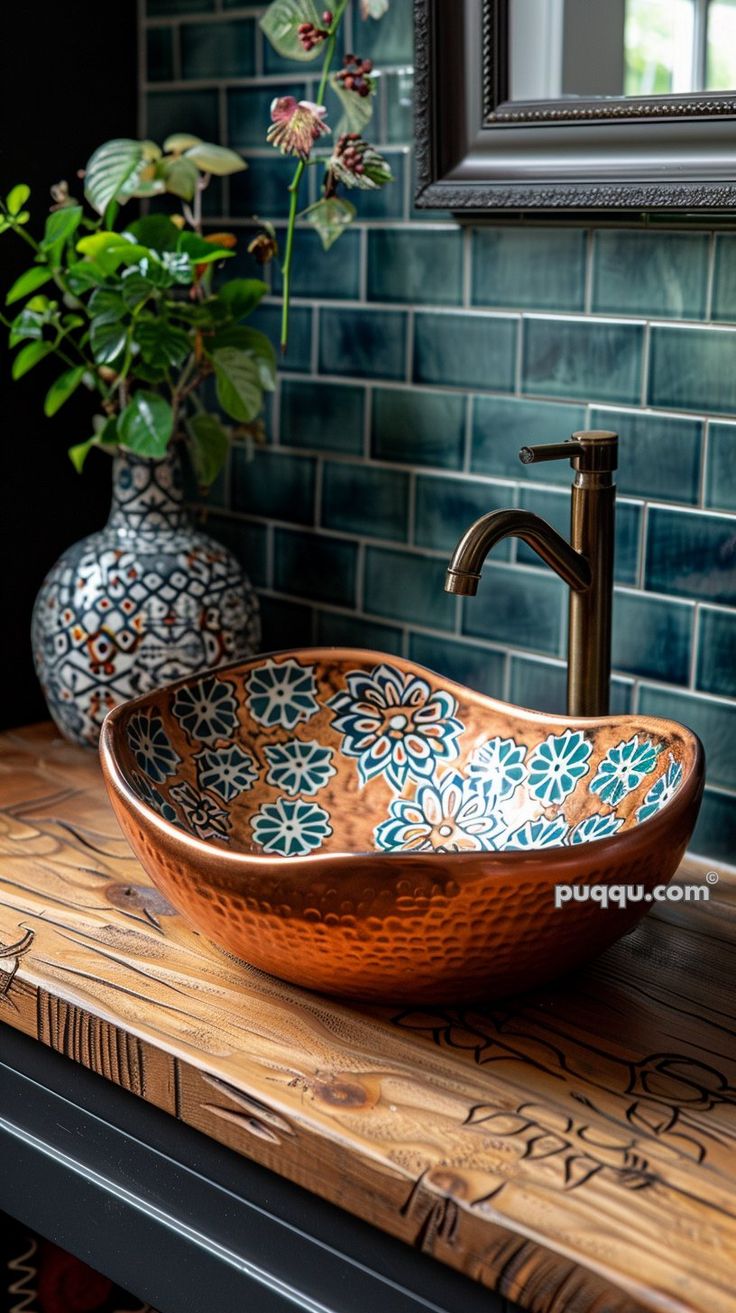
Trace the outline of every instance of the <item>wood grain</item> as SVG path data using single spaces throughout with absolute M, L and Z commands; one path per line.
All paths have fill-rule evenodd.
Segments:
M 736 1301 L 736 885 L 723 872 L 707 902 L 666 904 L 584 972 L 519 1001 L 483 1009 L 358 1009 L 299 990 L 225 957 L 185 925 L 151 886 L 122 839 L 104 794 L 95 757 L 57 740 L 48 726 L 0 736 L 0 1018 L 232 1148 L 346 1208 L 537 1313 L 735 1312 Z

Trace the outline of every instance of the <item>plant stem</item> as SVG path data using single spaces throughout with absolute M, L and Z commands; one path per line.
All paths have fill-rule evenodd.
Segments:
M 294 234 L 298 208 L 298 194 L 307 161 L 300 159 L 289 187 L 290 201 L 284 260 L 282 267 L 282 316 L 280 345 L 282 354 L 286 353 L 288 342 L 288 327 L 291 291 L 291 280 Z M 321 78 L 314 103 L 320 107 L 323 103 L 330 70 L 335 51 L 337 34 L 349 0 L 339 0 L 325 49 Z

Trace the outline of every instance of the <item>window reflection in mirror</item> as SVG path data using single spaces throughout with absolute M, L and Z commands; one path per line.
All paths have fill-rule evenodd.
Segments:
M 736 90 L 736 0 L 509 0 L 510 98 L 515 101 L 602 97 L 679 95 L 697 92 Z

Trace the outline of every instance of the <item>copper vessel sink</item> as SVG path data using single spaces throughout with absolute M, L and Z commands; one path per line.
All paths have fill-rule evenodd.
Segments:
M 107 787 L 124 833 L 157 887 L 193 925 L 228 953 L 298 984 L 347 997 L 395 1002 L 482 1000 L 527 989 L 577 965 L 620 937 L 647 909 L 646 895 L 674 875 L 695 825 L 703 784 L 703 752 L 696 735 L 676 723 L 634 715 L 573 721 L 500 703 L 399 658 L 361 649 L 317 649 L 273 654 L 180 681 L 112 710 L 102 730 L 101 755 Z M 603 907 L 588 890 L 601 886 L 639 885 L 639 901 Z M 557 885 L 578 886 L 562 906 L 554 906 Z

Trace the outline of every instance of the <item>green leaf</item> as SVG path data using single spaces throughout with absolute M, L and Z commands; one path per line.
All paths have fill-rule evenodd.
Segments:
M 68 454 L 77 472 L 81 473 L 87 456 L 93 447 L 117 445 L 118 440 L 117 427 L 117 417 L 113 416 L 108 418 L 102 427 L 87 441 L 73 446 L 68 449 Z
M 189 201 L 194 197 L 199 181 L 199 173 L 195 162 L 185 157 L 176 156 L 168 160 L 164 160 L 161 165 L 161 173 L 165 186 L 166 191 L 184 200 Z
M 225 347 L 234 347 L 249 354 L 255 359 L 258 369 L 260 386 L 265 390 L 274 391 L 276 381 L 276 354 L 272 344 L 266 335 L 259 331 L 245 326 L 232 326 L 217 333 L 212 342 L 212 351 L 218 351 Z
M 84 260 L 73 263 L 66 271 L 66 282 L 71 292 L 76 295 L 82 294 L 103 281 L 105 276 L 97 264 L 90 260 Z
M 44 403 L 44 412 L 47 417 L 52 417 L 68 399 L 78 387 L 85 373 L 85 367 L 81 366 L 64 371 L 52 384 L 47 393 Z
M 232 150 L 212 143 L 200 142 L 186 150 L 184 159 L 193 162 L 199 170 L 218 176 L 226 176 L 244 170 L 248 167 L 242 157 Z
M 120 264 L 133 265 L 150 256 L 148 247 L 128 239 L 124 234 L 103 230 L 81 238 L 77 243 L 76 249 L 79 253 L 90 257 L 108 275 L 113 274 Z
M 22 348 L 14 359 L 12 367 L 12 376 L 14 380 L 19 379 L 28 372 L 54 349 L 50 342 L 32 341 Z
M 140 347 L 142 358 L 156 369 L 164 369 L 168 366 L 177 367 L 190 354 L 191 348 L 190 339 L 185 331 L 176 327 L 163 318 L 142 318 L 136 323 L 134 331 L 135 340 Z
M 49 312 L 30 309 L 27 305 L 22 312 L 13 320 L 10 326 L 9 346 L 12 348 L 25 339 L 41 340 L 44 326 L 49 322 Z
M 140 455 L 158 459 L 164 455 L 173 431 L 173 410 L 165 399 L 153 393 L 145 391 L 138 391 L 119 416 L 118 423 L 119 440 L 126 448 Z
M 186 254 L 194 264 L 208 264 L 234 255 L 234 251 L 219 247 L 201 237 L 193 232 L 182 232 L 179 237 L 178 248 L 179 252 Z
M 352 222 L 356 215 L 356 208 L 350 202 L 338 197 L 323 199 L 310 207 L 304 216 L 306 222 L 313 226 L 320 237 L 324 251 L 328 251 L 335 242 Z
M 225 462 L 229 446 L 229 438 L 216 416 L 209 414 L 200 414 L 191 418 L 186 425 L 191 453 L 196 475 L 201 486 L 210 487 Z
M 219 402 L 223 409 L 233 418 L 244 423 L 250 423 L 259 413 L 262 406 L 262 391 L 257 363 L 253 358 L 231 345 L 215 351 L 212 358 L 216 377 L 216 389 Z
M 316 60 L 322 52 L 322 43 L 317 43 L 311 51 L 306 51 L 298 38 L 298 28 L 301 23 L 308 22 L 318 28 L 322 28 L 321 14 L 313 0 L 272 0 L 262 17 L 259 25 L 272 46 L 284 58 L 306 62 Z
M 25 184 L 17 184 L 10 191 L 6 199 L 6 204 L 9 214 L 16 217 L 22 210 L 31 193 L 30 187 Z
M 176 250 L 180 230 L 166 214 L 153 213 L 133 221 L 125 230 L 137 243 L 155 250 L 159 252 Z
M 73 236 L 81 221 L 83 213 L 81 206 L 68 206 L 51 213 L 47 218 L 41 246 L 42 251 L 48 251 L 55 247 L 60 246 Z
M 181 134 L 173 134 L 166 138 L 163 144 L 163 148 L 166 153 L 179 154 L 193 146 L 201 144 L 201 138 L 190 134 L 179 133 Z
M 233 319 L 238 320 L 251 314 L 268 290 L 267 284 L 260 280 L 254 279 L 232 279 L 220 286 L 218 293 L 219 300 L 224 304 Z
M 47 282 L 52 276 L 51 271 L 47 265 L 31 267 L 14 282 L 6 296 L 6 304 L 11 304 L 29 295 Z
M 118 322 L 92 320 L 90 332 L 90 341 L 93 358 L 97 364 L 112 364 L 122 352 L 125 346 L 127 334 L 125 327 Z
M 144 158 L 144 143 L 128 139 L 114 139 L 101 145 L 88 160 L 85 171 L 85 196 L 97 213 L 103 215 L 108 205 L 119 193 L 126 183 L 137 170 Z
M 371 119 L 373 111 L 373 102 L 376 91 L 375 81 L 371 78 L 365 79 L 371 87 L 371 94 L 363 97 L 353 90 L 346 89 L 335 73 L 329 79 L 331 89 L 337 97 L 341 105 L 343 113 L 334 131 L 334 139 L 345 133 L 356 133 L 363 135 L 365 128 Z
M 121 283 L 121 295 L 126 308 L 132 311 L 145 302 L 156 290 L 152 281 L 139 272 L 136 268 L 130 268 L 123 276 Z
M 99 325 L 117 323 L 127 314 L 127 308 L 120 291 L 115 288 L 106 286 L 99 286 L 92 294 L 88 303 L 89 316 Z

